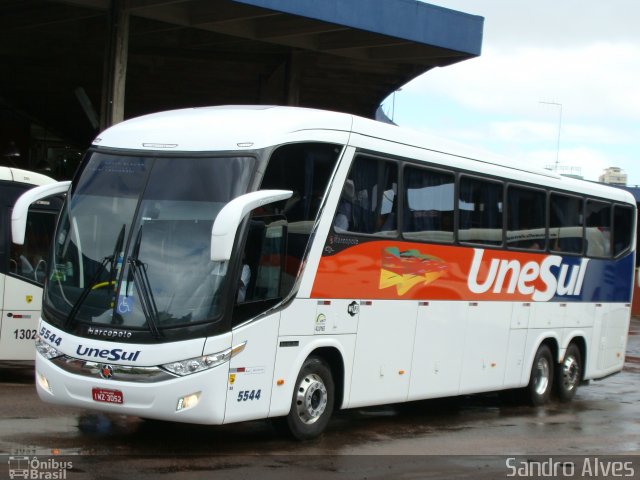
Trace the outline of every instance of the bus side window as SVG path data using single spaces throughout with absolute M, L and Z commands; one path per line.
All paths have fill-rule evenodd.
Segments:
M 235 302 L 234 320 L 236 324 L 252 317 L 264 311 L 281 299 L 287 292 L 288 284 L 283 281 L 284 275 L 287 229 L 286 220 L 281 216 L 254 216 L 249 219 L 248 231 L 244 247 L 238 279 Z
M 259 218 L 251 218 L 250 221 L 248 234 L 242 259 L 242 265 L 239 280 L 237 302 L 240 303 L 257 299 L 258 295 L 255 291 L 256 279 L 256 275 L 263 250 L 263 245 L 265 238 L 265 223 L 263 219 Z
M 586 225 L 587 255 L 598 257 L 609 257 L 611 253 L 611 204 L 604 202 L 588 200 L 586 204 Z
M 331 178 L 343 147 L 337 144 L 309 142 L 283 145 L 275 149 L 270 158 L 259 189 L 279 189 L 290 190 L 294 192 L 290 199 L 268 205 L 268 211 L 255 212 L 251 222 L 258 221 L 258 215 L 268 215 L 286 220 L 285 237 L 281 240 L 286 247 L 281 275 L 280 295 L 284 296 L 293 288 L 308 245 L 312 230 L 321 207 Z M 251 279 L 247 288 L 247 302 L 253 293 L 254 282 L 257 286 L 267 277 L 261 275 L 256 262 L 247 262 L 251 270 Z M 258 233 L 249 231 L 246 243 L 256 245 Z M 277 232 L 272 229 L 266 234 L 272 244 L 277 236 Z M 262 268 L 262 274 L 267 275 L 268 269 Z M 247 259 L 253 254 L 247 251 Z M 249 230 L 256 227 L 253 223 Z
M 406 190 L 406 198 L 403 216 L 403 237 L 412 240 L 445 242 L 449 243 L 453 241 L 453 230 L 455 177 L 453 173 L 432 171 L 427 169 L 410 166 L 404 168 L 404 183 Z
M 15 275 L 43 285 L 46 274 L 47 266 L 46 261 L 55 226 L 56 213 L 52 212 L 30 211 L 28 215 L 24 244 L 20 245 L 10 243 L 9 267 L 10 266 L 9 272 Z
M 507 246 L 514 248 L 520 248 L 534 250 L 544 250 L 546 246 L 546 196 L 545 191 L 513 186 L 509 186 L 507 194 Z
M 337 232 L 342 232 L 346 231 L 365 234 L 376 234 L 384 236 L 397 236 L 398 173 L 397 163 L 369 157 L 360 156 L 354 161 L 348 178 L 345 183 L 333 222 L 334 227 Z
M 549 233 L 551 248 L 553 251 L 569 253 L 582 253 L 583 249 L 583 201 L 581 198 L 552 193 L 550 196 L 549 215 Z
M 273 204 L 274 211 L 269 213 L 285 215 L 288 223 L 313 222 L 317 215 L 340 152 L 342 148 L 336 144 L 310 143 L 300 143 L 281 146 L 275 150 L 270 158 L 261 183 L 260 189 L 284 189 L 293 191 L 292 197 L 287 200 Z
M 634 220 L 633 215 L 634 212 L 633 208 L 627 206 L 615 205 L 614 208 L 613 233 L 613 253 L 615 257 L 629 248 L 630 248 L 633 235 Z
M 503 188 L 502 183 L 466 177 L 462 177 L 460 183 L 458 206 L 459 212 L 459 228 L 458 233 L 460 242 L 466 242 L 493 245 L 502 245 L 503 207 Z

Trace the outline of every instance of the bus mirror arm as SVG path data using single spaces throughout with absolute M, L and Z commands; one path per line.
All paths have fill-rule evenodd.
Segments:
M 289 190 L 258 190 L 260 191 L 251 192 L 238 197 L 226 204 L 218 214 L 215 220 L 212 228 L 211 247 L 211 261 L 227 261 L 230 259 L 237 230 L 244 217 L 252 210 L 270 203 L 288 199 L 292 196 L 293 192 Z
M 64 181 L 44 185 L 32 188 L 23 193 L 17 200 L 13 208 L 11 219 L 12 239 L 15 244 L 23 245 L 24 241 L 29 207 L 35 202 L 50 196 L 68 192 L 71 182 L 69 181 Z

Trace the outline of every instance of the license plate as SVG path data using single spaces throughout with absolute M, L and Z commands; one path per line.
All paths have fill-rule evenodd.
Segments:
M 100 388 L 92 388 L 92 396 L 94 401 L 107 403 L 122 404 L 124 403 L 123 394 L 121 391 L 117 390 L 106 389 Z

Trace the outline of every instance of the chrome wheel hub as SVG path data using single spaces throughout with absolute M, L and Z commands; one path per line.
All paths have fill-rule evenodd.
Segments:
M 317 421 L 326 409 L 328 400 L 328 396 L 326 388 L 321 377 L 315 374 L 309 374 L 303 378 L 298 387 L 296 399 L 296 406 L 298 415 L 304 424 L 311 424 Z
M 536 371 L 534 385 L 534 389 L 537 395 L 543 395 L 547 390 L 549 384 L 550 378 L 550 364 L 546 358 L 540 358 L 537 363 L 536 367 Z
M 564 389 L 569 392 L 574 389 L 577 385 L 579 381 L 579 366 L 577 360 L 574 356 L 569 356 L 565 358 L 562 366 L 563 384 Z

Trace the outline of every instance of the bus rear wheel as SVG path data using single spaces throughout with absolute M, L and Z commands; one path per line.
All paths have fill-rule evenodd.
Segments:
M 547 345 L 543 344 L 539 348 L 535 356 L 532 367 L 528 386 L 525 389 L 526 400 L 533 406 L 538 406 L 546 404 L 549 400 L 553 384 L 554 363 L 551 351 Z
M 582 356 L 579 348 L 572 342 L 567 349 L 563 361 L 558 366 L 555 384 L 555 393 L 560 401 L 565 402 L 572 400 L 576 393 L 582 377 Z
M 334 384 L 331 370 L 321 358 L 312 355 L 304 363 L 297 378 L 290 411 L 286 419 L 287 426 L 293 437 L 299 440 L 306 440 L 314 438 L 320 435 L 326 427 L 332 414 L 334 405 Z

